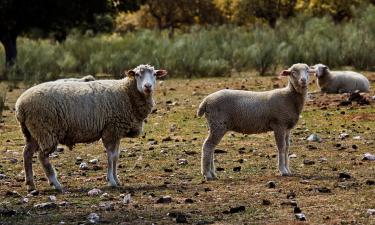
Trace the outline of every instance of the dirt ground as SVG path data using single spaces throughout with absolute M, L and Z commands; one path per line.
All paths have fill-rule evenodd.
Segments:
M 0 178 L 0 224 L 89 224 L 88 214 L 95 213 L 99 216 L 98 224 L 173 224 L 177 222 L 185 222 L 189 224 L 375 224 L 375 215 L 370 215 L 366 210 L 375 208 L 375 161 L 362 161 L 364 153 L 375 154 L 374 144 L 375 132 L 375 101 L 371 99 L 375 92 L 375 73 L 365 73 L 372 82 L 372 91 L 365 96 L 370 100 L 370 105 L 360 105 L 356 102 L 339 107 L 340 102 L 348 98 L 345 94 L 328 95 L 319 93 L 310 94 L 299 122 L 292 132 L 290 152 L 291 171 L 295 174 L 290 177 L 280 177 L 277 167 L 276 148 L 272 133 L 245 135 L 237 133 L 228 133 L 217 147 L 220 151 L 215 156 L 219 180 L 206 182 L 200 173 L 200 159 L 201 145 L 207 134 L 206 120 L 195 116 L 198 105 L 207 94 L 225 88 L 255 90 L 266 90 L 285 86 L 287 80 L 274 77 L 259 77 L 248 73 L 226 78 L 213 78 L 188 80 L 176 79 L 166 80 L 159 86 L 155 97 L 157 110 L 148 117 L 144 136 L 132 139 L 124 138 L 121 142 L 121 152 L 119 175 L 123 185 L 117 189 L 108 187 L 105 179 L 106 169 L 106 155 L 101 142 L 77 145 L 72 151 L 65 147 L 63 151 L 51 155 L 51 161 L 58 172 L 58 178 L 68 192 L 60 195 L 50 187 L 35 156 L 34 161 L 35 179 L 39 192 L 36 196 L 28 195 L 24 182 L 22 151 L 24 143 L 23 137 L 14 116 L 14 103 L 25 88 L 17 88 L 7 93 L 6 109 L 0 125 L 0 171 L 5 177 Z M 309 142 L 306 138 L 311 134 L 318 134 L 322 142 Z M 305 216 L 307 221 L 299 221 L 294 214 L 300 210 Z M 87 194 L 94 188 L 98 188 L 103 192 L 93 197 Z M 79 170 L 80 159 L 88 164 L 88 170 Z M 171 202 L 159 203 L 162 196 L 171 196 Z M 309 86 L 310 91 L 317 91 L 316 85 L 313 81 Z M 132 200 L 127 204 L 122 201 L 128 193 Z M 186 159 L 188 164 L 180 165 L 181 159 Z M 97 164 L 89 163 L 93 159 L 99 159 Z M 274 181 L 275 187 L 269 187 L 269 181 Z M 48 198 L 52 195 L 56 197 L 56 202 Z M 340 138 L 344 132 L 349 136 Z M 39 203 L 49 203 L 44 206 Z

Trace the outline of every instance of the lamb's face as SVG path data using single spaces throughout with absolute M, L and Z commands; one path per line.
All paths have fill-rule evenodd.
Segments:
M 297 91 L 301 92 L 306 89 L 308 84 L 309 78 L 310 73 L 314 73 L 316 71 L 315 70 L 310 68 L 307 64 L 298 63 L 293 65 L 287 70 L 281 71 L 283 72 L 279 75 L 285 76 L 289 76 L 291 81 L 293 84 L 293 85 L 297 90 Z
M 315 71 L 317 77 L 319 78 L 323 77 L 326 73 L 328 69 L 328 67 L 326 65 L 322 64 L 317 64 L 315 65 L 311 68 L 315 69 L 316 73 Z
M 138 91 L 143 94 L 147 96 L 152 94 L 155 89 L 156 82 L 156 78 L 158 77 L 162 77 L 168 74 L 166 70 L 155 70 L 153 66 L 147 65 L 141 65 L 128 72 L 128 76 L 132 76 L 136 79 L 137 87 Z

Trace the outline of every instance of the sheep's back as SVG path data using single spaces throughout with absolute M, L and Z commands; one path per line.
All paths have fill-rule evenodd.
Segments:
M 363 92 L 367 92 L 369 91 L 369 87 L 370 85 L 368 79 L 363 75 L 359 73 L 351 71 L 332 71 L 331 74 L 335 77 L 334 82 L 337 89 L 337 92 L 341 90 L 349 91 L 353 91 L 358 90 Z

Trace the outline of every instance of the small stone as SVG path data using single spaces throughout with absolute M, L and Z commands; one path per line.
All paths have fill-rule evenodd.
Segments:
M 106 211 L 114 211 L 115 207 L 114 208 L 114 203 L 110 202 L 101 202 L 99 205 L 99 207 L 105 210 Z
M 309 184 L 310 182 L 310 180 L 304 179 L 305 180 L 301 180 L 300 183 L 303 184 Z
M 315 163 L 315 161 L 307 159 L 304 159 L 303 164 L 308 165 L 314 165 Z
M 355 136 L 354 135 L 353 140 L 361 140 L 361 136 Z
M 99 189 L 95 188 L 91 190 L 88 192 L 89 197 L 90 196 L 96 196 L 102 193 L 103 192 Z
M 48 202 L 46 203 L 35 204 L 34 207 L 34 208 L 43 209 L 52 209 L 57 207 L 56 203 L 54 202 Z
M 39 191 L 38 190 L 34 190 L 29 193 L 33 196 L 35 196 L 39 195 Z
M 49 197 L 48 195 L 48 200 L 51 202 L 56 202 L 57 200 L 56 196 L 52 195 L 50 195 Z
M 17 211 L 12 209 L 2 208 L 0 208 L 0 216 L 3 217 L 11 217 L 17 214 Z
M 25 198 L 22 198 L 21 203 L 23 203 L 24 204 L 29 202 L 29 199 L 27 197 L 23 197 Z
M 276 182 L 274 181 L 271 181 L 267 182 L 267 187 L 270 188 L 275 188 L 276 186 Z
M 98 163 L 98 159 L 92 159 L 88 162 L 92 164 L 97 164 Z
M 162 142 L 168 142 L 172 140 L 173 139 L 169 136 L 168 136 L 164 138 L 163 137 Z
M 287 199 L 295 199 L 296 196 L 295 192 L 291 191 L 288 193 L 287 194 Z
M 365 153 L 363 159 L 361 160 L 375 161 L 375 155 L 373 155 L 369 153 Z
M 302 213 L 299 213 L 295 214 L 296 219 L 300 221 L 306 221 L 306 218 L 304 214 Z
M 227 153 L 227 151 L 220 149 L 216 149 L 215 148 L 214 153 L 219 154 L 223 154 Z
M 203 191 L 207 192 L 212 191 L 212 189 L 208 187 L 207 187 L 203 189 L 205 190 Z
M 303 211 L 297 206 L 295 206 L 293 210 L 296 215 L 296 213 L 300 213 Z
M 104 193 L 99 197 L 102 199 L 110 199 L 110 198 L 109 194 L 105 192 L 106 193 Z
M 352 145 L 352 149 L 357 150 L 358 148 L 358 146 L 354 144 Z
M 373 180 L 368 180 L 366 181 L 366 185 L 372 186 L 370 185 L 375 185 L 375 181 Z
M 340 139 L 344 139 L 349 137 L 349 134 L 345 133 L 341 133 L 339 136 Z
M 178 165 L 187 165 L 188 164 L 188 160 L 186 159 L 179 159 L 178 161 Z
M 371 215 L 375 215 L 375 209 L 368 209 L 367 212 L 367 214 Z
M 175 219 L 176 223 L 187 223 L 187 219 L 185 215 L 181 214 L 177 214 L 176 218 Z
M 0 180 L 6 179 L 8 177 L 4 174 L 0 174 Z
M 340 172 L 339 174 L 339 178 L 342 179 L 350 179 L 351 177 L 352 176 L 348 173 L 344 172 Z
M 7 190 L 5 194 L 5 196 L 14 197 L 22 197 L 21 194 L 20 195 L 17 191 L 13 190 L 12 191 L 8 190 Z
M 191 204 L 194 203 L 194 200 L 190 198 L 188 198 L 183 201 L 187 204 Z
M 172 124 L 170 128 L 169 129 L 170 132 L 175 132 L 177 128 L 177 125 L 176 124 Z
M 78 164 L 78 165 L 84 160 L 82 158 L 78 156 L 77 158 L 76 156 L 76 164 Z
M 87 218 L 89 222 L 94 224 L 99 222 L 100 218 L 98 214 L 94 213 L 90 213 L 88 217 Z
M 321 142 L 321 138 L 316 134 L 311 134 L 307 139 L 308 141 L 313 142 Z
M 320 157 L 318 161 L 321 163 L 327 162 L 327 158 L 323 157 L 321 157 L 321 159 Z
M 242 212 L 246 210 L 245 206 L 240 206 L 236 207 L 231 207 L 229 211 L 227 210 L 222 213 L 226 214 L 232 214 Z
M 172 201 L 172 200 L 171 196 L 163 196 L 159 198 L 159 199 L 155 202 L 159 204 L 162 203 L 171 203 Z
M 236 166 L 238 167 L 234 167 L 233 170 L 235 172 L 240 172 L 241 170 L 241 166 Z
M 170 173 L 173 172 L 173 169 L 168 168 L 164 168 L 164 172 Z
M 56 149 L 56 152 L 60 153 L 64 152 L 64 147 L 60 146 L 59 145 Z
M 264 199 L 262 201 L 262 205 L 270 205 L 271 204 L 270 200 Z
M 217 171 L 221 172 L 219 171 L 225 171 L 225 169 L 221 167 L 217 167 L 216 170 Z
M 297 158 L 297 155 L 295 154 L 291 154 L 290 153 L 289 158 Z
M 331 193 L 331 190 L 329 188 L 325 187 L 319 187 L 317 188 L 318 192 L 323 193 Z
M 131 194 L 126 194 L 128 195 L 125 195 L 122 202 L 124 203 L 122 204 L 130 204 L 132 201 Z
M 19 161 L 15 158 L 12 158 L 8 160 L 12 163 L 15 164 Z
M 79 169 L 82 170 L 88 170 L 89 168 L 87 164 L 88 163 L 83 162 L 79 165 Z

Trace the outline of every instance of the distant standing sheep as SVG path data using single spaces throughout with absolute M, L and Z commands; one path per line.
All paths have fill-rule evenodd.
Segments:
M 317 84 L 320 88 L 322 92 L 329 93 L 351 93 L 357 90 L 361 92 L 369 92 L 370 84 L 367 78 L 363 75 L 359 73 L 351 71 L 330 71 L 326 65 L 321 64 L 317 64 L 311 68 L 313 68 L 316 70 Z
M 152 97 L 155 87 L 156 77 L 162 77 L 168 73 L 164 70 L 155 70 L 151 65 L 141 65 L 127 72 L 128 77 L 121 80 L 104 80 L 80 83 L 76 82 L 49 82 L 40 84 L 25 91 L 16 102 L 16 117 L 20 124 L 26 141 L 23 155 L 27 189 L 30 191 L 35 189 L 32 166 L 32 157 L 34 152 L 38 152 L 38 156 L 49 181 L 57 190 L 62 191 L 62 187 L 56 177 L 56 173 L 48 158 L 49 154 L 56 150 L 57 144 L 63 144 L 71 148 L 77 143 L 89 143 L 101 139 L 106 149 L 108 157 L 108 168 L 107 179 L 112 186 L 120 185 L 117 175 L 117 163 L 119 156 L 119 147 L 120 139 L 124 137 L 135 137 L 142 133 L 144 121 L 151 111 L 154 105 L 154 101 Z
M 289 76 L 289 81 L 287 87 L 263 92 L 258 92 L 238 90 L 221 90 L 207 96 L 200 105 L 197 114 L 200 117 L 205 115 L 208 124 L 209 132 L 207 139 L 203 142 L 202 151 L 201 173 L 208 180 L 217 179 L 214 164 L 214 149 L 227 131 L 233 131 L 248 134 L 264 133 L 270 131 L 274 132 L 276 142 L 278 150 L 278 162 L 280 173 L 284 176 L 291 175 L 288 162 L 288 152 L 290 131 L 297 123 L 305 102 L 308 82 L 310 70 L 308 65 L 299 63 L 292 66 L 287 70 L 282 71 L 281 76 Z
M 88 76 L 85 76 L 81 78 L 69 78 L 59 79 L 55 81 L 62 82 L 68 82 L 72 81 L 79 82 L 86 82 L 95 81 L 95 80 L 94 76 L 90 75 L 86 75 Z

